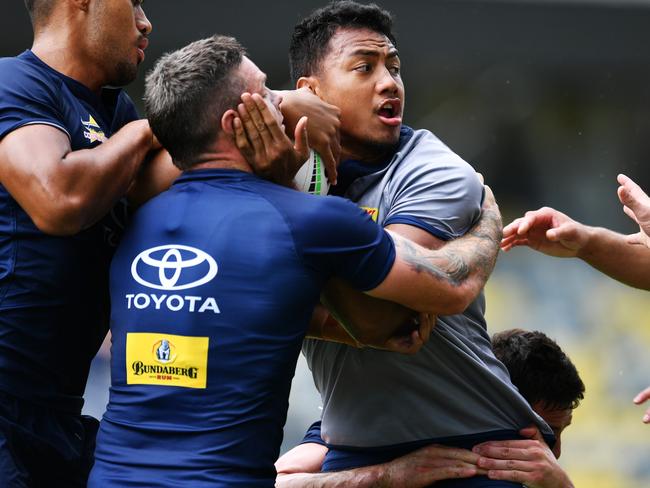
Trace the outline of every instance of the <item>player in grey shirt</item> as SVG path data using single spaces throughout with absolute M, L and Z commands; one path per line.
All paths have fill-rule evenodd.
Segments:
M 404 92 L 389 14 L 375 6 L 362 6 L 349 1 L 322 8 L 296 26 L 291 47 L 292 74 L 299 87 L 307 86 L 324 100 L 340 107 L 342 152 L 347 159 L 339 168 L 339 183 L 335 190 L 365 208 L 382 226 L 404 234 L 427 247 L 442 247 L 445 241 L 464 235 L 480 216 L 483 188 L 473 169 L 429 132 L 401 127 Z M 485 304 L 482 294 L 461 314 L 440 317 L 428 343 L 413 357 L 372 349 L 362 349 L 316 340 L 307 340 L 303 348 L 323 401 L 322 436 L 331 447 L 322 469 L 337 470 L 384 462 L 430 442 L 468 448 L 482 441 L 518 438 L 518 431 L 532 422 L 552 438 L 551 430 L 512 385 L 505 367 L 493 356 L 484 318 Z M 518 486 L 509 483 L 482 479 L 482 486 Z M 458 486 L 475 486 L 468 479 Z

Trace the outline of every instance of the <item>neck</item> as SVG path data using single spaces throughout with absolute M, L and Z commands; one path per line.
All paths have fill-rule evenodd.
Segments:
M 221 149 L 215 148 L 199 155 L 196 159 L 190 170 L 199 169 L 232 169 L 252 173 L 253 171 L 251 167 L 245 160 L 238 151 L 234 151 L 230 148 Z
M 78 41 L 79 35 L 64 25 L 59 27 L 51 27 L 43 29 L 35 34 L 34 42 L 31 49 L 34 54 L 46 64 L 55 70 L 81 83 L 97 94 L 105 84 L 100 71 L 86 54 Z
M 396 145 L 389 145 L 369 144 L 366 142 L 362 142 L 351 140 L 341 134 L 341 161 L 348 160 L 354 160 L 370 164 L 377 164 L 382 162 L 391 156 L 395 149 Z

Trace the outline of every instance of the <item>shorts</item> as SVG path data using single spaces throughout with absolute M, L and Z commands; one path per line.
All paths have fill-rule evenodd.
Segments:
M 8 394 L 0 391 L 0 486 L 6 488 L 84 488 L 92 465 L 98 421 L 91 417 L 58 412 Z

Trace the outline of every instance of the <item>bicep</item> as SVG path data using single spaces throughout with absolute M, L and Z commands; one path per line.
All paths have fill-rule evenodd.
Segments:
M 61 176 L 60 165 L 62 160 L 71 150 L 70 142 L 66 133 L 52 126 L 41 124 L 23 126 L 13 131 L 3 138 L 0 144 L 0 181 L 24 210 L 30 215 L 39 208 L 46 207 L 52 204 L 53 189 Z
M 406 224 L 390 224 L 384 227 L 385 229 L 408 239 L 428 249 L 435 250 L 444 246 L 445 242 L 427 231 L 415 226 Z
M 430 250 L 396 233 L 392 233 L 396 251 L 395 259 L 389 272 L 381 284 L 367 293 L 372 296 L 396 302 L 416 311 L 448 315 L 462 312 L 467 305 L 462 286 L 468 272 L 463 261 L 452 254 L 444 251 L 444 247 L 437 250 Z

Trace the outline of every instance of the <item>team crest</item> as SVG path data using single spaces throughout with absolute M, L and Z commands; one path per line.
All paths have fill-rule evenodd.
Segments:
M 84 137 L 90 141 L 91 143 L 96 142 L 104 143 L 107 139 L 103 131 L 92 116 L 89 113 L 89 118 L 86 122 L 81 118 L 81 122 L 85 129 L 84 133 Z

